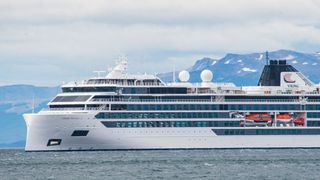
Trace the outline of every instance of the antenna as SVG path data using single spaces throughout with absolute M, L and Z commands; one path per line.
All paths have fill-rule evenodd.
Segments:
M 265 54 L 266 54 L 266 65 L 269 65 L 269 54 L 267 50 Z
M 175 64 L 173 67 L 173 81 L 175 84 L 176 80 L 175 69 Z
M 36 112 L 35 111 L 35 95 L 33 95 L 32 109 L 32 113 Z

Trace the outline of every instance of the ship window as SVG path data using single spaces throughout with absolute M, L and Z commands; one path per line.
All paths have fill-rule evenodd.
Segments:
M 68 108 L 72 109 L 73 108 L 80 109 L 84 109 L 84 105 L 50 105 L 49 107 L 53 109 L 59 109 Z
M 133 127 L 137 127 L 137 122 L 133 122 Z
M 53 100 L 51 101 L 54 102 L 75 102 L 75 101 L 79 102 L 83 102 L 89 99 L 91 97 L 89 96 L 58 96 Z
M 156 110 L 156 105 L 150 105 L 150 110 Z
M 111 106 L 111 110 L 127 110 L 127 105 L 125 104 L 112 104 Z
M 116 91 L 116 87 L 71 87 L 69 88 L 65 87 L 67 88 L 62 88 L 62 90 L 64 93 L 73 92 L 114 92 Z
M 100 122 L 108 128 L 129 128 L 136 127 L 134 128 L 151 127 L 229 127 L 239 127 L 239 123 L 235 121 L 235 122 L 215 121 L 166 121 L 151 121 L 153 122 L 147 121 L 133 121 L 129 122 L 121 121 L 123 122 L 107 121 Z
M 121 127 L 121 123 L 119 122 L 117 122 L 116 126 L 117 128 Z
M 149 110 L 149 108 L 150 110 L 149 105 L 145 105 L 147 104 L 143 105 L 143 110 Z
M 47 145 L 48 146 L 55 146 L 60 145 L 62 140 L 60 139 L 49 139 Z
M 77 130 L 73 131 L 73 132 L 71 136 L 87 136 L 89 132 L 88 130 Z
M 167 113 L 121 113 L 104 113 L 102 112 L 96 115 L 96 118 L 101 119 L 111 119 L 115 118 L 128 119 L 134 118 L 133 119 L 150 118 L 154 119 L 163 118 L 205 118 L 229 118 L 229 114 L 227 113 L 215 113 L 197 112 L 199 113 L 194 112 L 190 112 L 186 113 L 187 112 Z

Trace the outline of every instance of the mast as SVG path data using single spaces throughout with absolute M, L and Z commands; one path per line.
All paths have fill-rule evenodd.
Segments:
M 33 95 L 32 108 L 32 113 L 36 112 L 35 111 L 35 95 Z
M 266 56 L 266 65 L 269 65 L 269 54 L 267 50 L 265 54 Z
M 176 81 L 175 68 L 175 64 L 173 67 L 173 83 L 177 82 Z
M 109 73 L 106 77 L 109 78 L 118 78 L 125 74 L 127 69 L 128 61 L 127 57 L 125 56 L 120 56 L 117 64 Z
M 269 65 L 269 53 L 270 52 L 266 51 L 266 65 Z

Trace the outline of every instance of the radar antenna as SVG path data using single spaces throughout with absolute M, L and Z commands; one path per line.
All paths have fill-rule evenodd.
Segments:
M 265 54 L 266 56 L 266 65 L 269 65 L 269 52 L 267 50 Z

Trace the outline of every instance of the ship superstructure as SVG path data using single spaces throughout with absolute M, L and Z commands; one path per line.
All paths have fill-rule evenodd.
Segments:
M 98 76 L 84 81 L 67 83 L 62 86 L 62 93 L 58 94 L 48 105 L 48 108 L 36 113 L 24 115 L 27 126 L 27 138 L 26 151 L 92 150 L 143 149 L 186 149 L 209 148 L 309 148 L 320 147 L 320 95 L 319 85 L 316 85 L 300 72 L 283 60 L 270 60 L 264 69 L 257 86 L 243 87 L 238 87 L 231 83 L 212 83 L 213 72 L 205 70 L 201 73 L 202 83 L 193 84 L 188 82 L 190 74 L 186 71 L 179 72 L 179 82 L 166 83 L 156 76 L 152 75 L 129 75 L 126 71 L 128 62 L 124 59 L 105 77 Z

